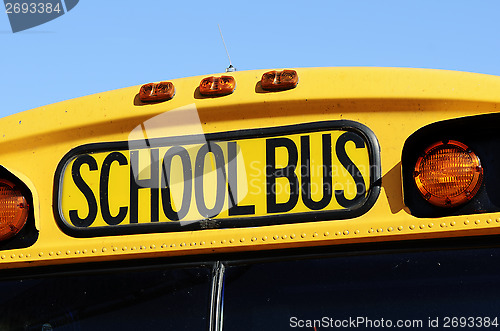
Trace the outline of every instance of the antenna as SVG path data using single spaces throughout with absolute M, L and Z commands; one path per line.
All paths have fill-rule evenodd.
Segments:
M 232 65 L 230 57 L 224 40 L 221 29 L 219 23 L 218 26 L 221 37 L 222 40 L 229 60 L 229 65 L 226 69 L 226 72 L 232 72 L 236 71 L 236 68 Z

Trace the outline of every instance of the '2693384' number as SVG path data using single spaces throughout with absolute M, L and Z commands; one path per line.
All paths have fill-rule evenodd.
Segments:
M 443 322 L 443 327 L 450 328 L 458 328 L 456 327 L 465 328 L 479 328 L 483 327 L 487 328 L 494 327 L 498 327 L 497 317 L 492 318 L 488 317 L 444 317 Z
M 54 12 L 59 13 L 62 11 L 59 3 L 53 4 L 49 2 L 47 3 L 40 2 L 38 3 L 33 2 L 31 3 L 5 3 L 6 11 L 7 14 L 36 14 L 34 13 L 43 14 L 50 14 Z

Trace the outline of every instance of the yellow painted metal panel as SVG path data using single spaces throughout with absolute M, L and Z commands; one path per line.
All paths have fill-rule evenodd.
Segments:
M 232 73 L 238 85 L 233 94 L 216 98 L 204 98 L 196 91 L 202 76 L 172 80 L 177 93 L 171 101 L 143 105 L 138 99 L 139 86 L 89 96 L 42 107 L 1 119 L 0 164 L 24 181 L 34 195 L 34 212 L 39 238 L 31 247 L 0 251 L 0 268 L 50 264 L 212 253 L 378 241 L 489 234 L 500 233 L 500 213 L 446 217 L 435 219 L 413 217 L 404 205 L 401 180 L 401 154 L 404 142 L 411 134 L 423 126 L 443 120 L 498 112 L 500 97 L 500 77 L 467 73 L 417 69 L 368 68 L 298 68 L 299 84 L 295 89 L 278 92 L 266 92 L 259 89 L 258 83 L 265 70 Z M 53 211 L 56 170 L 62 159 L 73 149 L 82 145 L 142 140 L 175 137 L 287 126 L 317 122 L 350 120 L 368 127 L 374 134 L 380 146 L 382 185 L 381 193 L 371 209 L 355 218 L 326 220 L 264 226 L 140 234 L 114 235 L 79 238 L 66 234 L 58 225 Z M 113 163 L 110 169 L 111 204 L 113 215 L 125 204 L 114 192 L 128 190 L 125 171 L 121 175 L 118 163 Z M 244 164 L 251 169 L 251 160 L 262 160 L 258 139 L 249 141 Z M 110 151 L 94 154 L 100 164 Z M 254 200 L 242 200 L 242 203 L 263 205 Z M 366 164 L 365 155 L 360 155 L 358 163 Z M 297 137 L 290 133 L 291 139 L 297 143 Z M 64 185 L 71 185 L 66 176 Z

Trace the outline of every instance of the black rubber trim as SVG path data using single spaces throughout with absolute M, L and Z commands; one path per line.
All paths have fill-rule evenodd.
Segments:
M 82 238 L 88 237 L 165 232 L 201 230 L 208 228 L 235 228 L 297 223 L 314 221 L 335 220 L 354 218 L 362 215 L 372 208 L 380 193 L 381 180 L 380 146 L 374 133 L 367 127 L 360 123 L 348 120 L 337 120 L 335 121 L 324 121 L 276 127 L 232 131 L 206 134 L 202 136 L 196 135 L 151 139 L 147 141 L 148 148 L 153 147 L 163 147 L 182 144 L 199 143 L 201 138 L 207 141 L 226 141 L 253 138 L 271 137 L 289 134 L 297 134 L 328 130 L 339 130 L 355 132 L 363 138 L 368 147 L 370 167 L 370 188 L 366 197 L 354 206 L 342 210 L 316 211 L 311 212 L 225 219 L 215 219 L 211 221 L 211 226 L 207 227 L 202 220 L 185 225 L 174 222 L 163 222 L 143 224 L 132 224 L 93 228 L 78 228 L 68 223 L 60 213 L 60 195 L 62 176 L 66 167 L 72 159 L 79 155 L 111 151 L 118 151 L 129 150 L 129 146 L 140 141 L 128 141 L 96 143 L 79 146 L 68 152 L 60 161 L 55 172 L 53 198 L 53 212 L 57 223 L 63 232 L 70 236 Z

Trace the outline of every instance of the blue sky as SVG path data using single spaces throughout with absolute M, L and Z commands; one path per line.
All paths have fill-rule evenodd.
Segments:
M 63 100 L 114 89 L 156 81 L 221 72 L 229 65 L 217 25 L 220 24 L 233 64 L 239 70 L 277 68 L 332 66 L 375 66 L 433 68 L 465 71 L 500 75 L 500 1 L 344 1 L 176 1 L 80 0 L 79 4 L 68 13 L 50 22 L 22 32 L 12 33 L 4 7 L 0 13 L 1 66 L 0 85 L 0 117 Z

